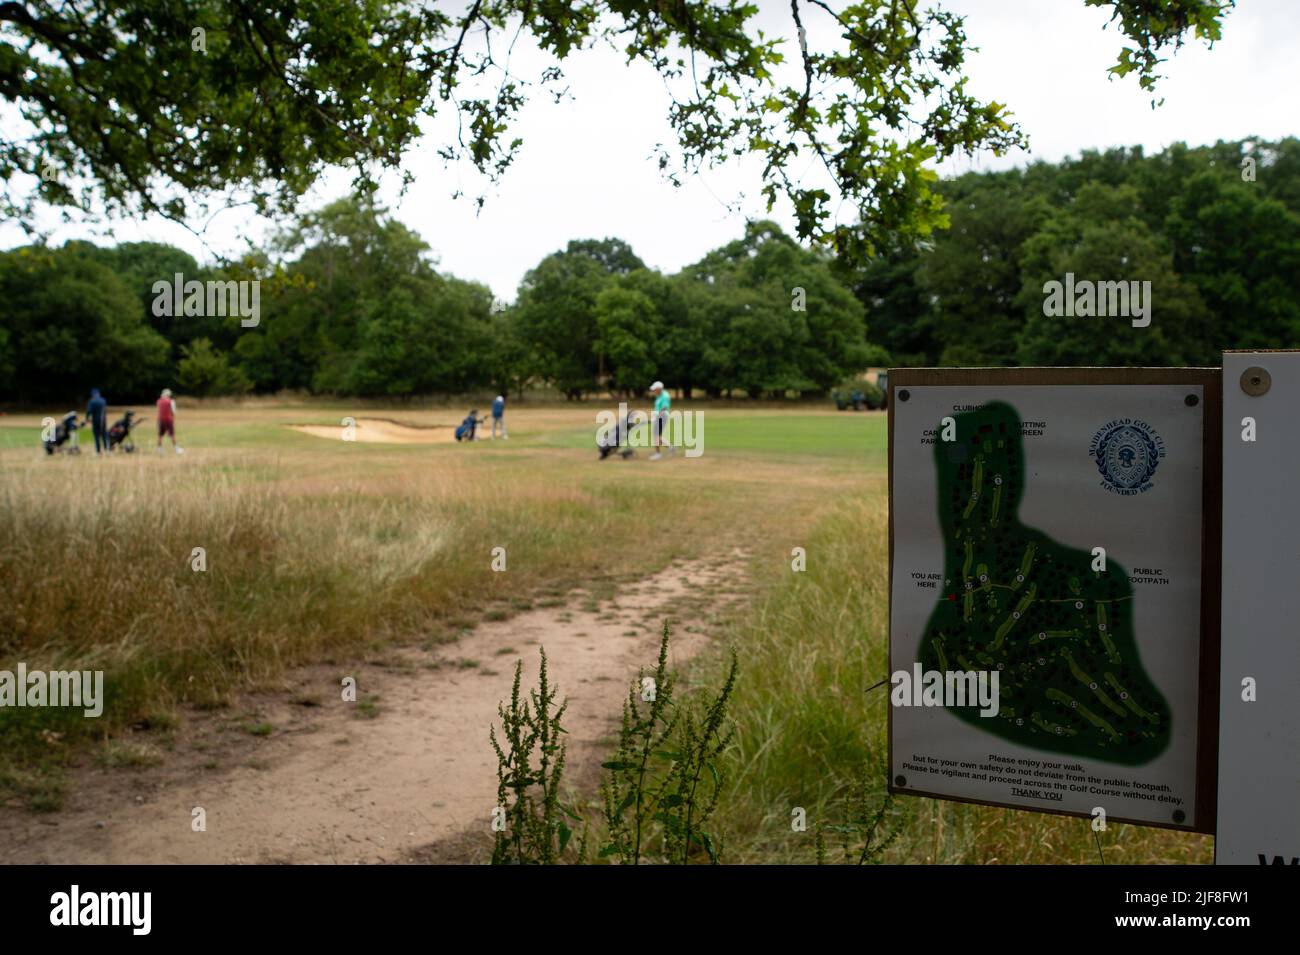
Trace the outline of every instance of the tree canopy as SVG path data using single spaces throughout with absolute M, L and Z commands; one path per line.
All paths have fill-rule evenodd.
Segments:
M 467 161 L 491 180 L 505 173 L 523 145 L 511 123 L 537 90 L 563 96 L 565 63 L 600 43 L 658 71 L 671 95 L 668 116 L 678 142 L 657 159 L 671 180 L 741 153 L 763 157 L 763 192 L 770 204 L 784 196 L 795 211 L 798 238 L 823 242 L 853 260 L 873 253 L 897 238 L 924 237 L 947 222 L 929 163 L 963 151 L 1006 149 L 1025 142 L 1006 105 L 970 94 L 964 72 L 968 45 L 963 18 L 937 6 L 922 10 L 917 0 L 792 0 L 784 31 L 772 36 L 758 29 L 759 7 L 743 0 L 580 0 L 571 4 L 525 0 L 470 0 L 459 13 L 402 0 L 0 0 L 0 94 L 26 121 L 0 133 L 0 197 L 6 213 L 29 223 L 37 203 L 122 214 L 154 212 L 187 221 L 214 202 L 248 201 L 265 213 L 288 213 L 328 166 L 351 168 L 360 194 L 372 191 L 380 171 L 398 169 L 429 116 L 453 115 L 457 132 L 436 145 L 445 161 Z M 1143 90 L 1154 90 L 1160 57 L 1192 36 L 1215 41 L 1232 0 L 1082 0 L 1110 11 L 1124 42 L 1111 73 L 1135 73 Z M 524 35 L 550 60 L 538 76 L 520 77 L 509 65 L 510 52 Z M 853 211 L 847 222 L 832 213 L 841 206 Z
M 657 376 L 672 380 L 676 388 L 755 394 L 819 391 L 860 370 L 868 355 L 862 305 L 833 272 L 830 258 L 801 247 L 771 222 L 753 224 L 742 238 L 676 275 L 650 270 L 625 242 L 615 238 L 576 240 L 545 258 L 523 278 L 515 306 L 495 309 L 489 288 L 439 271 L 424 240 L 368 198 L 341 200 L 302 217 L 235 267 L 199 268 L 182 251 L 144 242 L 101 248 L 80 241 L 55 250 L 35 244 L 0 254 L 0 290 L 10 306 L 0 318 L 0 363 L 16 370 L 11 383 L 0 384 L 0 400 L 37 401 L 83 392 L 91 381 L 112 386 L 120 397 L 140 396 L 169 383 L 199 395 L 294 389 L 326 394 L 400 397 L 546 384 L 575 399 L 600 390 L 638 394 Z M 178 269 L 207 278 L 237 278 L 249 267 L 263 275 L 260 324 L 244 329 L 238 316 L 153 316 L 151 285 Z
M 1037 162 L 1024 169 L 963 176 L 940 184 L 952 216 L 952 226 L 921 248 L 899 247 L 860 267 L 841 266 L 866 307 L 871 332 L 899 364 L 988 365 L 1033 364 L 1066 365 L 1218 364 L 1223 349 L 1295 346 L 1300 334 L 1300 140 L 1239 141 L 1192 149 L 1180 143 L 1149 157 L 1139 148 L 1090 152 L 1058 164 Z M 1150 282 L 1152 323 L 1142 329 L 1117 319 L 1053 318 L 1044 313 L 1044 285 L 1070 274 L 1089 280 Z

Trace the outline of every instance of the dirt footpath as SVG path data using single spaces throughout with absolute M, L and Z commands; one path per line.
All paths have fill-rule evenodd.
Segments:
M 487 840 L 496 793 L 496 763 L 487 735 L 499 702 L 509 696 L 516 658 L 524 660 L 526 685 L 535 682 L 539 646 L 547 650 L 552 680 L 568 698 L 569 779 L 592 778 L 616 725 L 629 682 L 640 666 L 653 666 L 663 618 L 674 621 L 673 658 L 679 663 L 707 645 L 707 622 L 740 599 L 744 556 L 736 551 L 721 558 L 681 563 L 622 590 L 614 601 L 597 602 L 581 592 L 505 621 L 482 623 L 469 636 L 426 652 L 408 647 L 354 669 L 359 703 L 341 702 L 339 667 L 315 666 L 291 675 L 291 693 L 260 697 L 235 712 L 190 714 L 160 765 L 144 768 L 87 768 L 74 772 L 65 809 L 52 815 L 0 808 L 0 861 L 30 863 L 347 863 L 472 858 Z M 196 808 L 206 815 L 206 831 L 192 831 Z

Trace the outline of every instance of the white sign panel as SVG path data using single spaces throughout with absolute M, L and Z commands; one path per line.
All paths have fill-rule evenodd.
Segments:
M 1220 742 L 1216 861 L 1221 864 L 1300 864 L 1300 629 L 1296 608 L 1300 560 L 1300 352 L 1224 354 L 1222 642 L 1220 678 Z
M 1181 828 L 1209 827 L 1197 814 L 1200 725 L 1204 436 L 1207 372 L 1192 372 L 1180 383 L 1166 373 L 1087 369 L 1069 375 L 1048 370 L 920 370 L 891 372 L 891 789 L 1052 812 L 1071 813 Z M 1042 384 L 1034 376 L 1048 380 L 1111 379 L 1109 383 Z M 1166 383 L 1134 384 L 1145 373 Z

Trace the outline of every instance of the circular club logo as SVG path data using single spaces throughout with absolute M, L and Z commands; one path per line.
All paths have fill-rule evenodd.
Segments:
M 1111 421 L 1102 426 L 1093 437 L 1089 450 L 1102 477 L 1101 486 L 1108 490 L 1121 495 L 1133 495 L 1147 491 L 1152 487 L 1152 478 L 1160 460 L 1166 455 L 1163 441 L 1150 425 L 1140 420 L 1124 418 Z

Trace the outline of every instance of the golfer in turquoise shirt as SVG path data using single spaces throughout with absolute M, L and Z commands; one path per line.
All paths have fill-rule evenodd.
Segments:
M 671 408 L 671 397 L 661 381 L 655 381 L 651 386 L 650 390 L 654 398 L 653 413 L 655 444 L 655 452 L 650 459 L 657 460 L 662 458 L 663 433 L 667 424 L 669 412 Z M 670 445 L 668 453 L 673 454 L 674 450 Z

